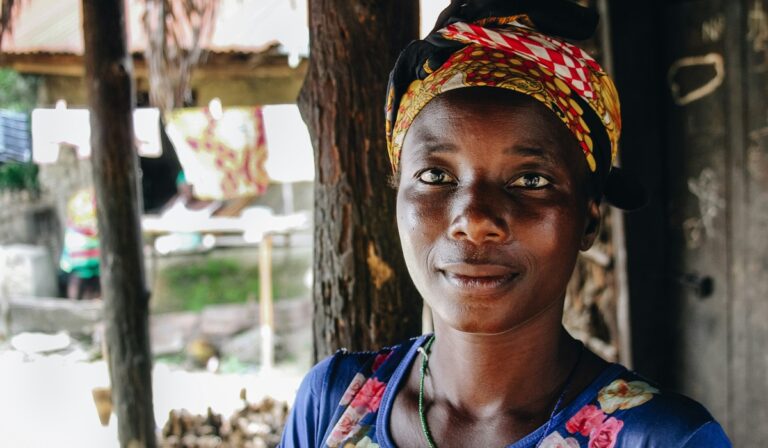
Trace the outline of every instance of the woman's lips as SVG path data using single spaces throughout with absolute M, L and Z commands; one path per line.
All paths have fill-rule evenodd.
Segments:
M 477 291 L 477 292 L 486 291 L 490 292 L 500 289 L 513 281 L 518 277 L 519 272 L 509 266 L 496 264 L 454 263 L 440 265 L 439 270 L 450 284 L 461 289 Z

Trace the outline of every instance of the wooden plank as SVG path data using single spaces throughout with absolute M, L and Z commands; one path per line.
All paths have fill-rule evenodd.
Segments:
M 768 393 L 768 357 L 765 352 L 768 341 L 768 303 L 765 298 L 768 293 L 768 238 L 768 124 L 768 13 L 768 3 L 764 0 L 745 0 L 739 3 L 739 23 L 741 27 L 739 34 L 739 47 L 733 50 L 739 58 L 742 74 L 735 82 L 744 87 L 734 100 L 742 103 L 733 108 L 735 120 L 734 124 L 742 134 L 740 142 L 733 146 L 732 191 L 731 197 L 734 205 L 733 222 L 734 253 L 735 257 L 732 320 L 732 404 L 734 417 L 729 428 L 735 446 L 766 446 L 768 442 L 768 429 L 764 424 L 768 416 L 768 405 L 763 397 Z
M 125 6 L 123 0 L 82 0 L 85 50 L 86 78 L 90 106 L 92 159 L 101 251 L 101 276 L 112 398 L 118 419 L 118 432 L 121 447 L 156 447 L 155 423 L 152 399 L 152 362 L 148 332 L 149 294 L 146 286 L 141 239 L 138 164 L 134 143 L 132 116 L 134 101 L 131 60 L 127 52 L 125 24 Z
M 272 55 L 244 54 L 215 53 L 209 54 L 204 64 L 196 69 L 192 79 L 209 78 L 216 78 L 225 79 L 230 77 L 261 78 L 297 78 L 301 79 L 305 76 L 308 65 L 306 58 L 295 68 L 289 67 L 287 55 Z M 80 55 L 53 53 L 26 53 L 22 54 L 0 54 L 0 66 L 8 66 L 21 73 L 44 75 L 73 76 L 81 77 L 85 75 L 84 57 Z M 148 72 L 146 63 L 142 54 L 132 54 L 135 77 L 147 78 Z
M 744 259 L 743 252 L 749 244 L 744 237 L 746 230 L 745 216 L 748 206 L 744 193 L 745 183 L 743 174 L 746 162 L 744 152 L 746 142 L 745 123 L 745 96 L 750 91 L 744 83 L 745 79 L 744 39 L 745 33 L 744 23 L 745 11 L 743 6 L 748 0 L 739 2 L 724 10 L 727 30 L 726 43 L 726 86 L 730 94 L 728 106 L 729 128 L 729 151 L 727 155 L 730 159 L 728 191 L 729 212 L 730 274 L 732 280 L 728 293 L 730 306 L 729 313 L 729 351 L 727 360 L 729 367 L 729 421 L 723 423 L 735 446 L 761 446 L 752 443 L 768 434 L 760 421 L 750 420 L 753 409 L 746 408 L 747 402 L 743 399 L 744 393 L 750 395 L 757 391 L 745 390 L 746 380 L 750 373 L 743 371 L 749 361 L 745 351 L 748 328 L 743 286 Z M 757 425 L 744 427 L 749 423 Z
M 665 13 L 666 36 L 665 57 L 669 93 L 668 112 L 669 122 L 667 167 L 669 198 L 668 240 L 670 245 L 668 295 L 671 322 L 677 323 L 669 342 L 673 361 L 668 366 L 672 386 L 706 405 L 714 416 L 727 424 L 729 420 L 728 396 L 729 372 L 727 363 L 729 330 L 728 322 L 730 279 L 729 241 L 726 197 L 729 174 L 727 112 L 729 93 L 724 83 L 725 21 L 720 2 L 715 0 L 698 0 L 667 6 Z M 685 277 L 712 277 L 715 291 L 708 297 L 700 296 L 690 284 L 686 285 L 681 280 Z

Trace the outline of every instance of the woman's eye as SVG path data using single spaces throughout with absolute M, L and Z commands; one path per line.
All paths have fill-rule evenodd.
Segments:
M 512 187 L 520 187 L 530 189 L 539 189 L 544 187 L 550 184 L 550 181 L 540 175 L 536 174 L 525 174 L 516 179 L 516 180 L 509 185 Z
M 418 179 L 422 182 L 429 184 L 441 184 L 454 182 L 455 180 L 452 176 L 443 170 L 434 168 L 426 170 L 419 174 Z

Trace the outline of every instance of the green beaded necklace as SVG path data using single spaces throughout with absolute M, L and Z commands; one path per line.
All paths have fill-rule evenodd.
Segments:
M 428 340 L 424 346 L 417 349 L 422 355 L 422 359 L 420 371 L 420 375 L 418 405 L 418 410 L 423 434 L 428 444 L 429 448 L 437 448 L 427 424 L 426 415 L 424 408 L 424 383 L 430 350 L 435 338 L 434 333 Z M 581 348 L 577 359 L 571 371 L 566 379 L 561 393 L 549 417 L 546 427 L 536 445 L 537 448 L 543 439 L 549 432 L 551 428 L 553 418 L 560 407 L 565 397 L 570 385 L 572 379 L 580 363 L 585 346 L 581 343 Z
M 427 442 L 429 448 L 437 448 L 428 427 L 424 410 L 424 384 L 425 374 L 427 367 L 430 349 L 435 339 L 434 333 L 429 339 L 423 348 L 419 346 L 419 350 L 423 356 L 420 371 L 419 395 L 418 400 L 418 409 L 422 430 Z

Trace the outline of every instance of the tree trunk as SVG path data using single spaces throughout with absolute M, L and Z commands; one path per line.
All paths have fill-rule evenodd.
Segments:
M 148 329 L 148 293 L 145 283 L 139 216 L 140 210 L 138 193 L 137 158 L 134 146 L 132 115 L 134 101 L 131 60 L 126 47 L 125 6 L 123 0 L 83 0 L 83 20 L 85 47 L 86 80 L 90 105 L 92 160 L 101 250 L 101 278 L 113 403 L 117 413 L 120 444 L 124 447 L 152 447 L 156 446 L 155 425 L 152 402 L 151 363 Z
M 411 0 L 309 0 L 311 54 L 309 71 L 299 99 L 299 105 L 310 132 L 315 150 L 316 172 L 315 190 L 314 339 L 315 359 L 320 359 L 343 347 L 353 350 L 369 350 L 400 341 L 420 333 L 422 303 L 405 268 L 395 218 L 395 191 L 387 185 L 391 172 L 385 144 L 383 111 L 388 74 L 401 50 L 409 41 L 418 37 L 418 2 Z

